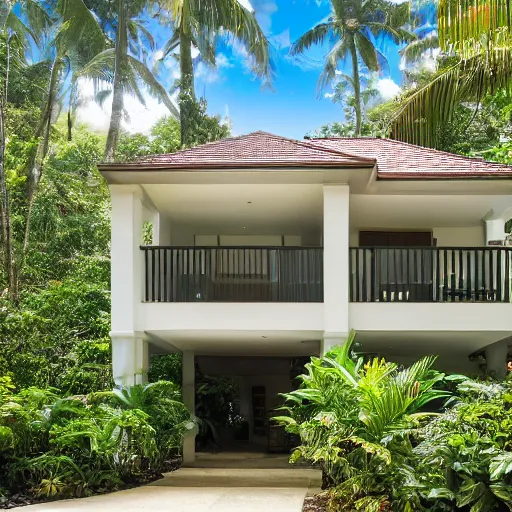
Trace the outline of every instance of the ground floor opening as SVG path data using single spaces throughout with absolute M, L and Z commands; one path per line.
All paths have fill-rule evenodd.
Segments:
M 260 454 L 289 454 L 298 443 L 297 439 L 271 419 L 284 413 L 280 410 L 285 400 L 282 394 L 297 388 L 299 384 L 297 376 L 302 374 L 309 357 L 217 356 L 195 356 L 195 409 L 199 422 L 199 429 L 196 439 L 196 451 L 206 453 L 217 454 L 221 452 L 229 454 L 236 459 L 238 453 L 248 459 L 263 460 Z

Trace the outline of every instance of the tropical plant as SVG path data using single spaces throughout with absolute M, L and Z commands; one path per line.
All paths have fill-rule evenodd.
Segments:
M 356 136 L 361 134 L 362 124 L 362 103 L 360 61 L 371 72 L 379 71 L 382 63 L 386 61 L 385 56 L 377 48 L 375 38 L 382 34 L 391 38 L 396 44 L 414 39 L 414 35 L 403 27 L 409 20 L 409 10 L 406 4 L 397 5 L 385 0 L 331 0 L 332 13 L 327 19 L 305 33 L 294 43 L 291 49 L 291 55 L 301 54 L 314 45 L 323 44 L 327 41 L 335 42 L 325 58 L 324 68 L 319 81 L 319 90 L 334 79 L 340 62 L 350 61 L 352 69 L 351 76 L 354 94 L 354 104 L 356 121 L 355 126 L 355 132 Z
M 105 151 L 105 160 L 109 162 L 115 159 L 116 150 L 121 131 L 121 123 L 124 112 L 124 98 L 127 93 L 134 96 L 145 106 L 144 93 L 139 85 L 143 85 L 148 93 L 162 102 L 168 109 L 171 115 L 178 116 L 178 112 L 167 92 L 146 64 L 146 56 L 144 43 L 154 50 L 155 41 L 138 17 L 142 14 L 147 6 L 147 2 L 140 0 L 129 2 L 121 0 L 114 0 L 107 2 L 97 2 L 93 0 L 87 0 L 87 5 L 107 18 L 102 24 L 108 36 L 113 28 L 115 43 L 115 47 L 110 47 L 99 53 L 84 66 L 76 78 L 84 77 L 92 79 L 97 83 L 101 81 L 111 88 L 101 88 L 97 96 L 98 102 L 103 103 L 110 94 L 112 98 L 112 109 Z
M 443 414 L 435 418 L 416 433 L 416 445 L 414 449 L 415 472 L 418 476 L 418 485 L 427 510 L 463 510 L 492 512 L 512 509 L 512 455 L 510 451 L 512 447 L 512 396 L 510 383 L 499 384 L 475 382 L 467 379 L 458 386 L 458 397 L 454 406 Z
M 40 498 L 81 497 L 100 491 L 113 490 L 129 483 L 146 481 L 154 477 L 156 471 L 165 469 L 165 455 L 179 453 L 183 434 L 188 426 L 182 425 L 186 421 L 191 422 L 174 383 L 160 382 L 150 386 L 77 396 L 61 397 L 57 389 L 30 388 L 8 396 L 0 406 L 0 477 L 9 487 L 12 492 L 24 492 Z M 6 394 L 12 390 L 6 385 Z
M 179 49 L 179 54 L 175 55 L 179 62 L 180 70 L 180 79 L 179 83 L 180 99 L 181 147 L 190 147 L 194 145 L 194 124 L 190 122 L 194 117 L 194 109 L 197 104 L 194 85 L 194 65 L 192 55 L 192 47 L 198 50 L 204 62 L 214 67 L 216 54 L 216 43 L 221 33 L 223 37 L 236 41 L 242 45 L 251 60 L 254 72 L 257 76 L 266 78 L 270 77 L 272 69 L 269 54 L 269 44 L 253 13 L 248 10 L 237 0 L 210 0 L 206 1 L 192 0 L 185 1 L 160 0 L 160 4 L 165 11 L 161 19 L 172 27 L 173 35 L 164 48 L 164 58 Z
M 508 0 L 441 0 L 438 7 L 439 39 L 442 55 L 438 71 L 429 81 L 406 93 L 403 97 L 391 124 L 391 130 L 393 138 L 427 146 L 439 147 L 439 129 L 451 121 L 458 105 L 462 102 L 472 102 L 476 110 L 485 96 L 494 94 L 501 89 L 508 90 L 512 81 L 511 61 L 512 35 L 512 8 Z
M 287 426 L 287 430 L 300 436 L 301 444 L 292 456 L 292 461 L 302 458 L 320 464 L 324 473 L 324 483 L 334 489 L 331 495 L 332 505 L 342 510 L 387 510 L 391 503 L 395 503 L 399 510 L 413 510 L 419 505 L 420 497 L 414 487 L 405 484 L 414 478 L 407 458 L 412 455 L 412 447 L 408 433 L 431 416 L 421 410 L 431 401 L 448 396 L 447 392 L 434 388 L 443 379 L 443 375 L 431 369 L 436 358 L 427 357 L 402 370 L 395 364 L 376 358 L 365 364 L 362 358 L 353 362 L 350 353 L 354 338 L 353 333 L 346 343 L 320 358 L 314 358 L 306 365 L 307 373 L 300 377 L 301 385 L 298 390 L 285 394 L 286 402 L 283 408 L 289 414 L 274 419 Z
M 12 70 L 18 70 L 26 65 L 24 51 L 30 43 L 34 44 L 38 43 L 43 32 L 47 29 L 49 22 L 49 17 L 46 11 L 38 2 L 31 0 L 20 1 L 14 2 L 3 2 L 0 8 L 0 36 L 2 64 L 0 68 L 0 241 L 3 248 L 2 262 L 11 296 L 17 298 L 18 282 L 12 228 L 10 197 L 7 181 L 6 155 L 7 127 L 7 115 L 10 81 Z

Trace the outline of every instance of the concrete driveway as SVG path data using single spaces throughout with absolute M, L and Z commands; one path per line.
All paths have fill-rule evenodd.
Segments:
M 196 512 L 301 512 L 304 498 L 307 492 L 319 487 L 321 479 L 320 472 L 315 470 L 289 467 L 281 464 L 286 459 L 278 458 L 245 458 L 241 457 L 231 461 L 224 459 L 198 460 L 197 466 L 214 465 L 216 467 L 203 467 L 183 468 L 167 475 L 163 479 L 146 486 L 105 495 L 75 500 L 68 500 L 31 506 L 23 508 L 31 511 L 52 512 L 104 511 L 113 512 L 160 511 Z

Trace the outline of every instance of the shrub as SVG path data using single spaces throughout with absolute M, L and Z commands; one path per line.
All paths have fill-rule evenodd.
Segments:
M 408 461 L 413 449 L 408 433 L 430 415 L 421 412 L 422 407 L 431 401 L 447 395 L 445 391 L 434 389 L 444 376 L 431 368 L 436 358 L 427 357 L 406 369 L 399 369 L 396 364 L 377 359 L 364 364 L 361 357 L 356 363 L 349 357 L 354 335 L 348 341 L 322 358 L 313 358 L 306 366 L 307 374 L 300 377 L 301 385 L 298 390 L 285 394 L 287 415 L 275 419 L 287 426 L 287 430 L 300 436 L 301 444 L 292 456 L 292 461 L 301 458 L 320 464 L 323 470 L 325 486 L 331 488 L 330 497 L 331 507 L 335 510 L 363 510 L 367 512 L 389 510 L 414 510 L 420 506 L 420 496 L 416 489 L 407 484 L 413 477 Z
M 194 425 L 180 399 L 179 391 L 172 382 L 160 382 L 154 385 L 117 389 L 112 392 L 97 392 L 92 394 L 62 397 L 59 390 L 52 388 L 45 389 L 29 388 L 16 394 L 6 395 L 0 405 L 0 481 L 8 483 L 11 492 L 22 492 L 45 498 L 85 496 L 99 491 L 112 490 L 129 483 L 145 481 L 163 468 L 163 462 L 170 453 L 178 455 L 184 432 Z

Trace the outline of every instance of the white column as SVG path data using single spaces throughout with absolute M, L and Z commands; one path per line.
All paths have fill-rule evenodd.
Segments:
M 147 382 L 147 374 L 149 367 L 149 349 L 147 341 L 130 333 L 121 333 L 111 333 L 112 343 L 112 357 L 113 375 L 115 383 L 119 385 L 129 386 Z
M 510 338 L 508 338 L 486 347 L 485 354 L 487 366 L 487 374 L 499 379 L 506 377 L 507 373 L 508 354 Z
M 349 200 L 350 192 L 348 184 L 338 184 L 334 185 L 324 185 L 323 189 L 324 203 L 324 230 L 323 235 L 324 257 L 324 333 L 322 347 L 322 353 L 327 352 L 332 347 L 343 343 L 348 336 L 349 330 Z
M 111 223 L 111 289 L 112 311 L 112 329 L 113 333 L 122 332 L 134 332 L 138 329 L 136 323 L 138 306 L 142 299 L 141 291 L 142 285 L 142 252 L 140 248 L 142 236 L 143 217 L 140 191 L 138 187 L 119 185 L 110 186 L 112 204 Z
M 486 244 L 487 246 L 492 241 L 498 240 L 503 241 L 506 235 L 505 228 L 506 221 L 502 217 L 497 219 L 493 219 L 485 220 Z
M 166 215 L 159 214 L 159 245 L 166 246 L 171 245 L 171 221 Z
M 143 217 L 142 195 L 139 187 L 127 185 L 110 185 L 112 205 L 111 222 L 111 271 L 112 353 L 113 375 L 116 383 L 130 385 L 142 380 L 141 374 L 147 374 L 148 366 L 148 353 L 147 342 L 137 336 L 138 327 L 137 323 L 138 307 L 141 301 L 142 275 L 142 257 L 140 247 L 142 235 Z
M 195 416 L 195 375 L 194 352 L 190 351 L 184 351 L 182 354 L 182 394 L 184 403 L 191 415 Z M 183 465 L 191 465 L 195 460 L 195 438 L 196 432 L 193 430 L 186 433 L 183 444 Z

